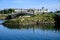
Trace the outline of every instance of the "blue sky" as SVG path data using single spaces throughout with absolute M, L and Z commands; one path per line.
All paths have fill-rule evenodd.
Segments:
M 0 0 L 0 9 L 13 8 L 40 8 L 40 10 L 42 6 L 43 7 L 47 8 L 51 11 L 55 11 L 56 9 L 60 10 L 60 0 Z

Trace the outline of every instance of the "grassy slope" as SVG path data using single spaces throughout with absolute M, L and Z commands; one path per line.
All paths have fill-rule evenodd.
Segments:
M 0 19 L 4 20 L 8 14 L 0 14 Z
M 30 17 L 23 17 L 17 18 L 10 20 L 5 21 L 5 23 L 12 23 L 13 25 L 13 23 L 26 24 L 32 24 L 37 22 L 38 21 L 40 23 L 44 23 L 42 22 L 47 23 L 47 22 L 50 23 L 54 23 L 55 21 L 54 20 L 55 14 L 50 14 L 52 13 L 48 14 L 43 14 L 37 15 Z

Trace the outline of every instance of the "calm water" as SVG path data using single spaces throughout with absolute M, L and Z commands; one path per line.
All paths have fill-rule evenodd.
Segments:
M 38 25 L 4 25 L 0 24 L 0 40 L 60 40 L 60 27 L 56 25 L 52 24 L 46 24 L 42 25 L 44 24 Z M 5 22 L 2 20 L 0 20 L 0 23 Z

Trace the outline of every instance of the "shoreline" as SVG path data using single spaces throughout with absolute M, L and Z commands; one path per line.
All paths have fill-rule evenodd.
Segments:
M 56 24 L 54 23 L 41 23 L 43 22 L 36 24 L 38 23 L 30 23 L 32 24 L 24 23 L 26 24 L 22 23 L 3 23 L 1 24 L 8 25 L 35 25 L 46 24 Z
M 15 19 L 7 20 L 3 23 L 5 24 L 19 24 L 24 25 L 37 24 L 49 24 L 53 23 L 54 24 L 55 23 L 55 19 L 53 18 L 57 15 L 53 14 L 39 14 L 41 15 L 37 15 L 29 17 L 22 17 L 24 16 L 16 18 Z

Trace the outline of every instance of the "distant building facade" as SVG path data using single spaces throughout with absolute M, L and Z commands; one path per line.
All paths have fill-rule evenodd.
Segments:
M 43 7 L 40 9 L 34 9 L 36 8 L 32 9 L 31 8 L 29 9 L 21 9 L 23 8 L 19 9 L 15 9 L 15 12 L 18 12 L 16 13 L 21 12 L 28 12 L 38 14 L 36 13 L 41 13 L 45 12 L 43 13 L 48 12 L 48 9 L 46 9 Z

